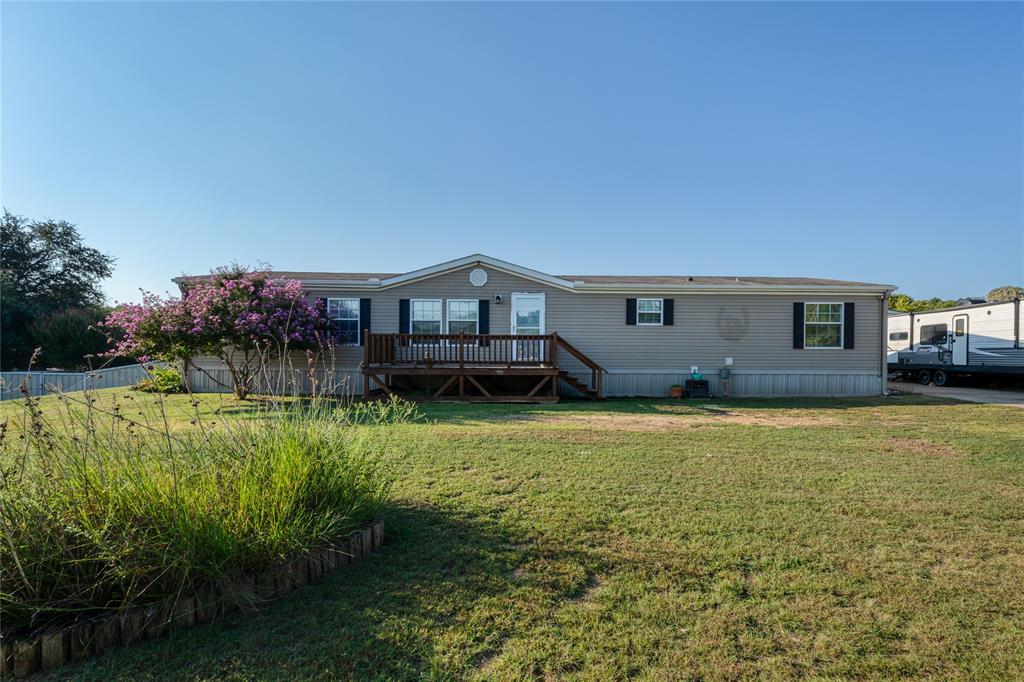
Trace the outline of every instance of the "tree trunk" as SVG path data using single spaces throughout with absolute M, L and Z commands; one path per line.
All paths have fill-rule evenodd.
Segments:
M 245 370 L 244 368 L 240 370 L 233 362 L 228 354 L 224 354 L 221 358 L 227 366 L 232 377 L 233 388 L 232 386 L 233 393 L 238 400 L 246 400 L 249 393 L 249 384 L 247 375 L 244 374 Z
M 181 376 L 182 386 L 186 393 L 191 393 L 191 385 L 189 375 L 191 364 L 190 358 L 182 358 Z

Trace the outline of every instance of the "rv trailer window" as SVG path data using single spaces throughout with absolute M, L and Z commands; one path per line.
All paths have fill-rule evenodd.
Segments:
M 823 348 L 840 349 L 843 345 L 843 303 L 815 303 L 807 302 L 805 306 L 804 335 L 805 339 L 804 348 Z
M 903 341 L 909 339 L 909 332 L 893 332 L 889 334 L 889 341 Z
M 932 325 L 923 325 L 921 328 L 921 336 L 920 343 L 923 345 L 940 345 L 945 342 L 948 330 L 947 324 L 934 324 Z
M 359 341 L 360 309 L 360 302 L 358 298 L 327 298 L 327 315 L 329 328 L 339 344 L 348 345 L 357 345 Z
M 954 325 L 954 333 L 956 337 L 963 337 L 965 334 L 965 318 L 962 317 L 955 320 Z

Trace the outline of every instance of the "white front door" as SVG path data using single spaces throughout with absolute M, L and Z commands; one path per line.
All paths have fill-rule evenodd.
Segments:
M 513 293 L 511 297 L 511 333 L 515 335 L 544 335 L 545 321 L 545 294 Z M 535 343 L 527 344 L 514 343 L 513 348 L 514 359 L 528 360 L 529 359 L 539 360 L 543 358 L 525 357 L 536 355 L 536 349 L 542 349 L 544 345 Z
M 968 327 L 969 319 L 967 315 L 956 315 L 953 319 L 953 331 L 951 339 L 952 353 L 952 363 L 955 365 L 968 365 L 969 331 Z

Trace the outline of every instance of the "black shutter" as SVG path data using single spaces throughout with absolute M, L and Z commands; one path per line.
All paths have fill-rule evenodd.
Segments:
M 793 302 L 793 349 L 804 349 L 804 302 Z
M 404 334 L 410 333 L 410 299 L 399 299 L 399 328 L 398 332 Z
M 674 299 L 663 299 L 663 325 L 668 326 L 674 325 Z
M 844 302 L 844 312 L 843 317 L 844 321 L 843 338 L 843 349 L 854 349 L 855 317 L 855 304 L 852 302 Z
M 360 318 L 359 345 L 365 345 L 365 331 L 371 329 L 371 298 L 360 298 Z
M 489 299 L 480 299 L 478 302 L 478 330 L 479 334 L 484 335 L 490 334 L 490 330 Z M 485 346 L 489 345 L 489 341 L 485 339 L 480 339 L 480 345 Z
M 399 327 L 398 332 L 401 334 L 406 334 L 410 333 L 410 299 L 399 299 Z M 407 346 L 409 341 L 400 339 L 399 344 L 401 346 Z
M 637 321 L 637 298 L 626 298 L 626 325 L 636 325 Z

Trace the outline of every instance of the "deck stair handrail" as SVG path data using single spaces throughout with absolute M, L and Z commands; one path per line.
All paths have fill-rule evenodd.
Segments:
M 605 372 L 604 368 L 580 350 L 556 333 L 555 335 L 557 346 L 566 350 L 591 370 L 591 381 L 590 386 L 596 393 L 596 398 L 603 398 L 603 376 Z

